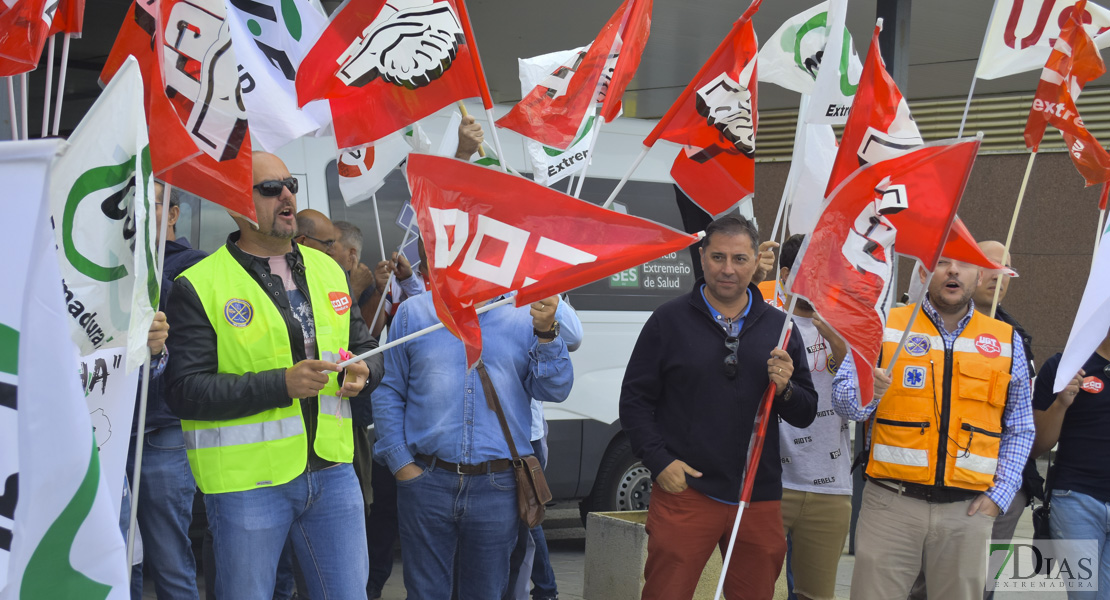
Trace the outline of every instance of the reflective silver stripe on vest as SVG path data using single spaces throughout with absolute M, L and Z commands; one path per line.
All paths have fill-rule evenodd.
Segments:
M 232 425 L 184 432 L 186 450 L 194 450 L 224 447 L 274 441 L 305 434 L 300 414 L 279 420 L 248 424 Z
M 991 458 L 984 456 L 967 453 L 959 455 L 955 462 L 955 467 L 968 470 L 987 475 L 995 475 L 998 461 L 997 458 Z
M 961 352 L 975 354 L 982 354 L 972 338 L 958 337 L 954 343 L 953 348 L 953 352 Z M 888 328 L 884 330 L 883 342 L 896 343 L 900 342 L 903 334 L 902 330 Z M 932 349 L 937 349 L 943 351 L 945 348 L 943 337 L 914 332 L 910 335 L 917 335 L 927 338 L 930 342 Z M 1012 357 L 1013 350 L 1012 343 L 1006 342 L 999 340 L 999 356 L 1007 358 Z
M 343 418 L 351 418 L 352 414 L 349 399 L 332 396 L 320 396 L 320 401 L 321 413 L 335 416 Z
M 883 342 L 895 343 L 899 343 L 903 335 L 903 330 L 899 329 L 886 328 L 884 331 Z M 942 337 L 938 335 L 935 336 L 911 331 L 911 335 L 918 335 L 929 339 L 932 348 L 936 348 L 943 351 L 945 347 Z
M 873 456 L 874 460 L 887 463 L 913 467 L 929 467 L 928 454 L 927 450 L 911 449 L 876 443 L 873 447 Z

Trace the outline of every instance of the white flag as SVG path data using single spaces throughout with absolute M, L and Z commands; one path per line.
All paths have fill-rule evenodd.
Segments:
M 804 94 L 812 94 L 816 77 L 823 58 L 828 37 L 828 1 L 819 4 L 787 20 L 768 40 L 759 51 L 758 58 L 759 63 L 758 78 L 760 82 L 772 83 L 784 88 Z M 849 52 L 849 79 L 858 81 L 862 68 L 859 57 L 853 52 Z M 849 47 L 854 47 L 849 34 Z
M 1041 70 L 1045 65 L 1063 23 L 1075 5 L 1074 0 L 996 0 L 991 19 L 975 72 L 975 77 L 982 79 L 992 79 L 1029 71 Z M 1089 1 L 1086 6 L 1085 28 L 1100 49 L 1110 46 L 1110 11 Z
M 791 173 L 788 179 L 787 201 L 790 208 L 788 223 L 791 234 L 811 234 L 816 225 L 824 203 L 824 191 L 830 176 L 837 152 L 836 136 L 831 125 L 805 123 L 799 122 L 798 140 L 795 144 L 791 162 Z
M 1096 256 L 1090 272 L 1089 278 L 1065 348 L 1060 361 L 1053 390 L 1056 394 L 1062 391 L 1095 351 L 1110 330 L 1110 237 L 1106 233 L 1110 230 L 1108 226 L 1096 251 Z
M 153 181 L 143 100 L 143 84 L 136 60 L 130 56 L 74 131 L 66 148 L 53 167 L 50 189 L 51 210 L 72 334 L 82 356 L 101 348 L 126 347 L 128 372 L 141 365 L 147 352 L 147 334 L 157 306 L 160 286 L 154 270 L 156 229 L 153 214 Z
M 396 132 L 378 141 L 374 145 L 351 151 L 342 151 L 339 155 L 337 165 L 340 190 L 347 207 L 368 199 L 384 184 L 386 176 L 404 160 L 412 149 L 403 132 Z
M 862 66 L 855 52 L 850 35 L 845 26 L 845 17 L 847 0 L 830 0 L 827 16 L 827 38 L 820 64 L 827 65 L 832 68 L 819 69 L 814 84 L 811 102 L 806 120 L 811 123 L 844 124 L 847 120 L 862 70 Z
M 550 186 L 565 178 L 579 173 L 584 170 L 588 162 L 588 150 L 596 130 L 594 123 L 595 106 L 592 102 L 579 127 L 579 132 L 569 147 L 565 150 L 549 147 L 537 141 L 525 138 L 525 147 L 532 166 L 535 181 L 540 184 Z M 526 95 L 559 68 L 574 61 L 590 47 L 586 46 L 572 50 L 559 51 L 530 58 L 518 59 L 519 72 L 522 94 Z M 605 70 L 606 76 L 599 80 L 600 95 L 602 99 L 607 86 L 607 78 L 613 69 L 609 64 Z M 614 57 L 619 54 L 619 39 L 612 52 Z
M 50 223 L 46 184 L 50 162 L 60 142 L 56 140 L 0 143 L 0 177 L 13 200 L 7 205 L 8 233 L 0 242 L 0 250 L 8 256 L 22 256 L 28 259 L 3 261 L 0 271 L 7 287 L 0 301 L 0 398 L 7 397 L 12 385 L 17 385 L 16 404 L 5 401 L 0 418 L 6 432 L 14 415 L 18 453 L 18 500 L 15 506 L 11 552 L 0 578 L 4 598 L 103 598 L 124 600 L 130 597 L 124 542 L 101 469 L 87 409 L 77 376 L 77 360 L 68 331 L 70 316 L 60 293 L 60 275 Z M 0 462 L 7 464 L 7 452 Z
M 308 0 L 253 0 L 249 2 L 226 0 L 226 17 L 239 66 L 239 81 L 251 133 L 263 149 L 272 153 L 296 138 L 314 132 L 331 122 L 327 101 L 315 101 L 300 109 L 296 101 L 295 80 L 296 70 L 327 24 L 327 18 Z

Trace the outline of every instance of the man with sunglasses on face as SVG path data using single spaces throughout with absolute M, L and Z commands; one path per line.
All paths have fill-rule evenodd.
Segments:
M 348 282 L 340 266 L 327 255 L 294 243 L 297 181 L 276 155 L 253 153 L 253 189 L 257 226 L 234 214 L 238 229 L 219 250 L 186 271 L 176 280 L 168 311 L 175 319 L 170 341 L 177 351 L 167 378 L 167 402 L 182 421 L 187 455 L 198 486 L 204 493 L 217 562 L 216 593 L 221 599 L 270 600 L 274 592 L 275 576 L 283 546 L 290 539 L 312 597 L 365 598 L 368 565 L 361 490 L 351 465 L 354 444 L 351 402 L 366 402 L 383 373 L 381 356 L 355 362 L 340 372 L 340 349 L 358 354 L 377 347 L 348 293 Z
M 787 315 L 766 304 L 752 278 L 758 266 L 758 233 L 754 225 L 743 217 L 725 216 L 707 226 L 700 253 L 704 275 L 691 292 L 661 305 L 645 324 L 628 363 L 620 399 L 620 420 L 634 452 L 655 476 L 646 526 L 649 535 L 643 599 L 684 600 L 692 597 L 707 559 L 716 547 L 724 554 L 735 518 L 754 421 L 764 391 L 772 381 L 778 385 L 751 499 L 742 519 L 724 590 L 730 600 L 770 598 L 786 552 L 780 502 L 782 493 L 777 418 L 797 427 L 806 427 L 815 419 L 817 398 L 808 369 L 805 349 L 799 331 L 792 332 L 786 352 L 776 346 Z

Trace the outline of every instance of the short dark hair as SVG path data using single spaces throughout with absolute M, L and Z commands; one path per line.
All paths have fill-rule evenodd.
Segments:
M 794 234 L 787 239 L 781 246 L 779 254 L 779 267 L 782 268 L 792 269 L 804 240 L 804 235 L 800 234 Z
M 753 249 L 758 252 L 760 241 L 758 229 L 752 221 L 741 215 L 727 215 L 711 222 L 705 229 L 705 236 L 703 240 L 703 247 L 708 247 L 712 236 L 718 233 L 728 235 L 738 235 L 743 234 L 748 236 L 751 240 Z

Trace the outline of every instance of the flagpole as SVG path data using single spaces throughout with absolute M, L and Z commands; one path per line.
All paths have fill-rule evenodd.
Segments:
M 573 189 L 574 175 L 572 174 L 568 176 L 568 182 L 567 189 L 565 193 L 569 195 L 570 195 Z
M 776 218 L 768 239 L 775 239 L 781 220 L 784 232 L 786 228 L 785 218 L 787 210 L 786 206 L 790 199 L 790 192 L 797 178 L 797 172 L 801 169 L 801 165 L 796 165 L 792 156 L 791 165 L 776 216 Z M 800 99 L 794 143 L 795 149 L 801 148 L 805 140 L 804 130 L 805 116 L 809 106 L 809 98 L 808 94 L 802 94 Z M 795 150 L 800 160 L 804 162 L 804 151 Z
M 735 544 L 741 519 L 745 508 L 750 502 L 755 477 L 762 451 L 768 426 L 771 405 L 777 392 L 777 385 L 771 380 L 763 395 L 748 446 L 746 467 L 743 476 L 739 502 L 730 537 L 723 561 L 714 600 L 720 600 Z M 794 295 L 791 300 L 777 347 L 785 350 L 793 324 L 791 316 L 796 306 L 798 297 Z
M 604 120 L 599 115 L 592 118 L 595 129 L 587 151 L 586 163 L 579 177 L 578 184 L 573 195 L 576 198 L 580 198 L 587 172 L 593 158 L 595 148 Z
M 1028 182 L 1037 152 L 1033 150 L 1030 154 L 1025 172 L 1020 187 L 1018 196 L 1005 243 L 1003 257 L 1009 256 L 1013 235 L 1015 230 L 1018 217 L 1026 190 Z M 1000 298 L 1001 286 L 996 286 L 989 317 L 993 319 L 996 313 Z
M 382 256 L 382 260 L 388 260 L 385 249 L 382 228 L 382 224 L 380 216 L 378 202 L 376 198 L 376 192 L 371 198 L 374 210 L 375 218 L 377 226 L 377 233 L 380 252 Z
M 1101 242 L 1106 215 L 1106 208 L 1099 211 L 1098 227 L 1096 233 L 1096 238 L 1094 246 L 1094 251 L 1092 257 L 1092 268 L 1093 270 L 1095 261 L 1098 255 L 1097 253 Z
M 908 339 L 915 321 L 918 316 L 922 311 L 923 301 L 935 272 L 935 271 L 930 271 L 916 299 L 911 299 L 916 306 L 894 352 L 886 370 L 888 376 L 892 375 L 896 361 L 904 346 Z M 915 275 L 911 273 L 911 278 Z
M 47 60 L 44 96 L 43 112 L 40 138 L 48 137 L 51 113 L 50 111 L 53 79 L 53 75 L 55 52 L 54 36 L 47 37 Z
M 972 80 L 959 128 L 957 138 L 962 137 L 974 91 L 977 80 L 974 71 Z M 984 33 L 984 38 L 982 43 L 979 57 L 976 64 L 977 69 L 979 59 L 982 60 L 982 53 L 987 41 L 995 15 L 997 3 L 992 3 L 992 6 L 986 29 Z
M 22 139 L 29 140 L 28 109 L 28 77 L 26 72 L 19 75 L 20 79 L 20 85 L 21 105 L 20 109 L 21 117 L 21 121 Z
M 59 135 L 62 106 L 68 63 L 69 50 L 72 34 L 64 33 L 63 40 L 58 85 L 56 96 L 54 117 L 51 134 L 55 136 Z
M 6 77 L 9 113 L 11 131 L 11 140 L 20 140 L 14 88 L 14 76 Z
M 151 358 L 149 349 L 145 352 L 140 389 L 139 408 L 136 426 L 136 444 L 134 466 L 132 474 L 131 507 L 127 543 L 127 559 L 128 579 L 130 582 L 133 572 L 132 567 L 137 526 L 138 501 L 141 481 L 141 468 L 145 435 L 145 421 L 147 412 L 151 367 Z M 168 225 L 168 214 L 172 186 L 168 183 L 163 183 L 163 208 L 159 226 L 157 260 L 155 266 L 155 280 L 161 285 Z M 149 192 L 154 192 L 153 184 Z M 135 251 L 143 251 L 140 247 Z
M 344 369 L 354 362 L 363 360 L 386 350 L 407 342 L 445 327 L 444 323 L 440 322 L 398 339 L 379 346 L 360 355 L 351 358 L 338 364 L 339 369 Z M 492 309 L 512 303 L 516 297 L 510 296 L 476 309 L 476 314 L 482 314 Z
M 608 208 L 612 204 L 616 197 L 635 171 L 650 151 L 650 147 L 644 146 L 641 152 L 637 157 L 629 169 L 619 182 L 606 201 L 602 204 L 602 208 Z
M 396 278 L 395 272 L 392 272 L 388 281 L 381 293 L 381 297 L 377 306 L 373 317 L 368 326 L 372 332 L 384 307 L 386 295 Z M 399 247 L 397 252 L 401 252 L 408 241 L 412 231 L 409 227 L 405 232 L 405 234 Z M 384 255 L 384 246 L 383 248 L 383 257 Z
M 457 8 L 467 46 L 468 46 L 480 93 L 487 118 L 490 131 L 493 136 L 495 149 L 498 155 L 498 162 L 503 172 L 508 174 L 507 160 L 504 154 L 496 128 L 492 109 L 493 105 L 486 78 L 467 9 L 464 2 L 457 2 Z M 459 102 L 464 118 L 467 114 L 465 108 L 461 106 L 462 102 Z

